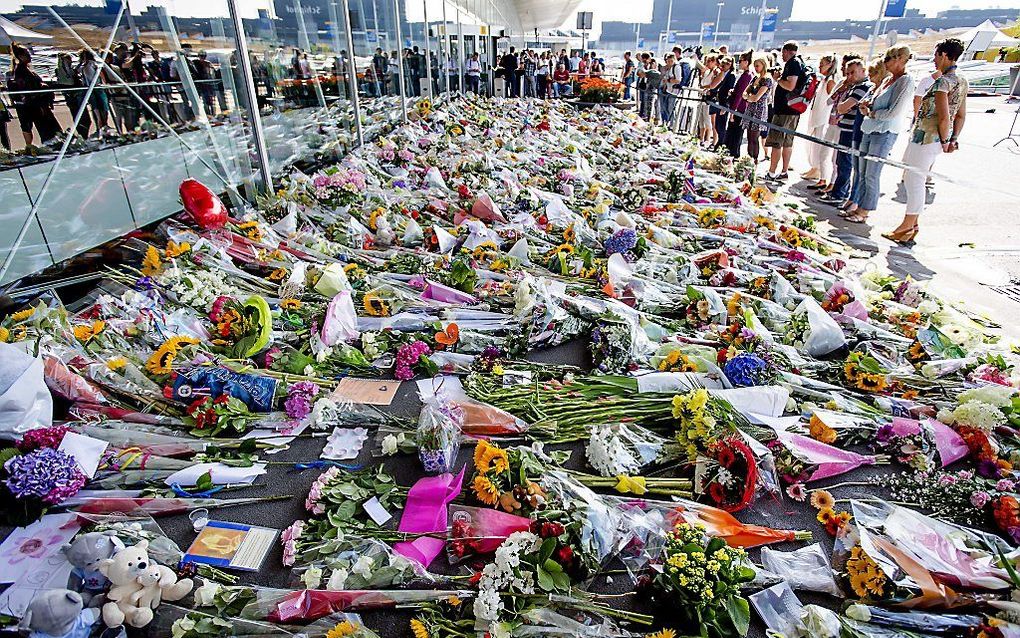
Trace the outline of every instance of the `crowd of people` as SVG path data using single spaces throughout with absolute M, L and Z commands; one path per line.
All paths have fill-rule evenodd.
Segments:
M 572 95 L 576 84 L 580 83 L 589 78 L 598 78 L 607 77 L 605 60 L 592 51 L 586 52 L 575 50 L 568 54 L 567 49 L 561 49 L 559 53 L 552 51 L 537 52 L 532 49 L 526 49 L 518 53 L 515 47 L 510 47 L 508 52 L 499 57 L 495 77 L 502 79 L 505 84 L 507 97 L 557 98 Z M 629 100 L 630 82 L 627 86 Z
M 821 56 L 815 68 L 799 54 L 797 42 L 787 42 L 779 51 L 729 53 L 726 46 L 707 52 L 676 47 L 660 61 L 651 53 L 641 53 L 636 63 L 627 51 L 620 77 L 626 100 L 634 82 L 640 116 L 672 128 L 692 132 L 707 146 L 769 163 L 763 179 L 775 187 L 789 180 L 794 143 L 805 143 L 810 169 L 802 175 L 821 203 L 839 208 L 839 214 L 850 222 L 865 223 L 878 204 L 882 168 L 900 134 L 908 130 L 910 138 L 901 162 L 907 166 L 901 183 L 906 193 L 906 212 L 902 222 L 884 237 L 909 246 L 918 233 L 918 219 L 925 207 L 927 177 L 939 155 L 955 152 L 965 122 L 967 81 L 956 73 L 957 62 L 966 47 L 959 39 L 949 38 L 936 45 L 933 70 L 916 82 L 905 70 L 913 54 L 908 46 L 891 46 L 884 55 L 869 61 L 856 54 Z

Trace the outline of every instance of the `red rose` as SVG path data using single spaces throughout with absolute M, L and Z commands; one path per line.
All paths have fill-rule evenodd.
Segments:
M 213 401 L 214 405 L 219 405 L 226 404 L 229 400 L 230 396 L 227 394 L 222 394 Z
M 481 579 L 482 575 L 481 571 L 476 572 L 469 578 L 468 583 L 472 585 L 477 585 Z
M 571 546 L 565 546 L 556 551 L 557 560 L 562 566 L 568 567 L 572 563 L 573 557 L 573 552 Z

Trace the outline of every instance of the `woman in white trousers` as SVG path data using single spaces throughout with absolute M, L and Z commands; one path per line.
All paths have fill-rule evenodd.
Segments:
M 924 95 L 913 128 L 910 141 L 904 153 L 903 162 L 909 166 L 904 178 L 907 201 L 905 215 L 898 227 L 891 232 L 883 233 L 883 237 L 902 245 L 911 245 L 919 232 L 918 220 L 924 208 L 926 196 L 925 179 L 939 156 L 944 153 L 951 153 L 958 149 L 958 139 L 966 120 L 966 97 L 968 86 L 966 79 L 956 74 L 957 61 L 965 49 L 963 42 L 956 38 L 948 38 L 936 46 L 934 62 L 941 74 Z
M 830 127 L 829 122 L 830 107 L 828 99 L 836 85 L 836 56 L 828 53 L 820 59 L 818 68 L 820 81 L 809 112 L 808 132 L 812 137 L 834 142 L 838 139 L 838 127 Z M 833 147 L 811 142 L 808 147 L 808 158 L 810 169 L 801 176 L 807 180 L 817 180 L 811 190 L 823 188 L 829 183 L 833 169 Z M 828 129 L 834 129 L 834 133 Z

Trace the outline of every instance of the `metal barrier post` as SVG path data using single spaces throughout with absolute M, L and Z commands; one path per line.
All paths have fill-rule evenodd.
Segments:
M 242 76 L 242 87 L 235 87 L 235 91 L 239 89 L 244 91 L 248 103 L 249 119 L 256 158 L 264 192 L 269 193 L 273 192 L 273 183 L 270 163 L 261 120 L 247 42 L 237 5 L 237 0 L 227 0 L 231 20 L 234 26 L 234 35 L 238 66 Z

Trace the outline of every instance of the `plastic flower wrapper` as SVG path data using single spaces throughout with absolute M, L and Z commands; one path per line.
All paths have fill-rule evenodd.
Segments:
M 255 587 L 246 587 L 254 593 L 254 597 L 240 613 L 241 618 L 263 620 L 275 623 L 302 624 L 309 623 L 337 613 L 414 606 L 452 596 L 468 599 L 473 596 L 473 592 L 461 590 L 358 590 L 336 591 L 301 589 L 296 590 Z
M 425 402 L 419 414 L 418 425 L 415 434 L 415 440 L 418 447 L 418 454 L 426 473 L 432 475 L 446 473 L 452 471 L 460 446 L 462 425 L 464 420 L 464 413 L 455 402 L 443 400 L 436 394 Z
M 993 552 L 1009 552 L 1009 547 L 996 536 L 934 519 L 907 508 L 879 501 L 876 505 L 852 500 L 853 521 L 843 527 L 836 540 L 833 563 L 841 577 L 844 590 L 866 601 L 896 602 L 907 608 L 958 607 L 986 598 L 1009 587 L 1008 574 L 994 565 L 996 556 Z
M 761 564 L 765 569 L 786 581 L 792 588 L 804 591 L 825 593 L 842 598 L 842 594 L 834 579 L 829 556 L 824 551 L 818 542 L 792 551 L 780 551 L 764 546 L 761 551 Z
M 837 323 L 823 310 L 813 298 L 805 297 L 794 311 L 792 315 L 784 336 L 784 342 L 795 347 L 813 357 L 821 357 L 840 348 L 845 345 L 846 341 L 844 333 Z
M 888 463 L 888 457 L 861 454 L 830 445 L 814 438 L 776 428 L 774 433 L 775 438 L 764 443 L 771 451 L 778 477 L 784 486 L 826 479 L 841 475 L 863 466 L 884 464 Z
M 624 517 L 624 527 L 630 531 L 630 538 L 620 553 L 620 557 L 633 581 L 637 581 L 650 562 L 659 561 L 663 552 L 665 535 L 679 524 L 686 523 L 697 526 L 707 535 L 721 538 L 734 547 L 751 548 L 769 544 L 799 540 L 810 540 L 811 532 L 768 528 L 763 526 L 742 523 L 731 514 L 721 509 L 686 499 L 678 499 L 674 502 L 607 496 L 606 498 Z
M 437 396 L 441 401 L 454 404 L 463 416 L 461 427 L 464 434 L 477 437 L 521 434 L 528 430 L 528 425 L 524 420 L 490 404 L 471 397 L 458 377 L 444 374 L 418 383 L 419 396 L 424 404 Z M 494 350 L 481 353 L 483 355 L 499 351 Z
M 655 464 L 665 464 L 675 462 L 684 458 L 684 454 L 676 442 L 659 436 L 647 430 L 631 424 L 621 423 L 594 425 L 591 429 L 591 435 L 585 449 L 588 462 L 601 476 L 608 477 L 639 474 L 642 468 Z
M 514 532 L 530 530 L 532 520 L 528 517 L 520 516 L 488 508 L 482 508 L 452 503 L 448 506 L 450 519 L 449 536 L 446 546 L 449 561 L 453 564 L 482 555 L 491 554 L 508 537 Z
M 743 433 L 721 436 L 707 445 L 704 451 L 698 454 L 695 460 L 694 479 L 694 493 L 707 497 L 715 506 L 727 511 L 738 511 L 745 508 L 759 495 L 769 494 L 779 496 L 781 490 L 772 453 L 769 449 Z
M 842 613 L 851 620 L 893 630 L 913 631 L 941 635 L 966 635 L 977 631 L 984 620 L 981 615 L 948 614 L 941 613 L 937 614 L 918 611 L 894 611 L 863 604 L 851 604 Z
M 378 540 L 347 534 L 321 546 L 314 554 L 310 551 L 303 553 L 301 565 L 294 568 L 293 585 L 310 589 L 324 589 L 334 591 L 353 589 L 382 589 L 401 586 L 435 584 L 438 580 L 426 571 L 419 563 L 394 552 L 390 546 Z
M 162 603 L 159 608 L 159 613 L 155 615 L 154 620 L 148 627 L 154 634 L 171 638 L 215 638 L 219 636 L 234 638 L 251 638 L 267 636 L 279 636 L 283 637 L 298 636 L 302 628 L 293 626 L 289 627 L 263 621 L 242 619 L 225 611 L 221 612 L 212 608 L 208 611 L 192 610 L 170 603 Z

